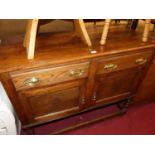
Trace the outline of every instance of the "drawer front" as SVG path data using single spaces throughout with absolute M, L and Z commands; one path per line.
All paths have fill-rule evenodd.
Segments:
M 21 90 L 36 87 L 47 85 L 50 85 L 63 82 L 70 80 L 73 80 L 87 77 L 88 75 L 89 66 L 89 62 L 85 62 L 85 63 L 76 64 L 64 66 L 61 66 L 53 68 L 38 70 L 33 71 L 29 72 L 19 73 L 15 73 L 11 74 L 11 77 L 16 89 L 17 90 Z
M 122 56 L 118 56 L 105 60 L 107 59 L 101 60 L 99 61 L 97 74 L 102 74 L 106 73 L 111 72 L 122 70 L 134 67 L 139 66 L 145 65 L 149 60 L 151 58 L 152 52 L 148 51 L 146 52 L 145 52 L 133 54 Z

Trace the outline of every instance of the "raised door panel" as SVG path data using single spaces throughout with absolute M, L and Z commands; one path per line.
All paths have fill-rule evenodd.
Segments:
M 19 97 L 21 101 L 27 112 L 27 117 L 29 118 L 29 122 L 31 123 L 52 120 L 68 116 L 81 110 L 85 100 L 84 98 L 85 86 L 86 81 L 84 80 L 78 80 L 80 81 L 70 82 L 66 83 L 48 87 L 22 91 L 19 92 Z
M 98 75 L 96 79 L 96 84 L 93 98 L 95 102 L 95 103 L 99 104 L 100 103 L 108 103 L 120 100 L 130 96 L 134 90 L 134 89 L 138 82 L 140 75 L 140 70 L 135 68 L 131 69 L 125 70 L 124 71 L 114 72 L 102 75 Z

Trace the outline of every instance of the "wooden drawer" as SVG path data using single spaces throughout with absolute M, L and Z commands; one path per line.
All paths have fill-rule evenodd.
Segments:
M 118 56 L 110 58 L 106 60 L 105 58 L 103 61 L 103 59 L 99 61 L 98 66 L 97 74 L 102 74 L 110 72 L 122 70 L 134 67 L 139 66 L 145 65 L 149 60 L 151 58 L 152 52 L 148 51 L 146 52 L 138 53 L 134 54 L 130 54 L 122 56 Z
M 89 62 L 85 62 L 85 63 L 74 64 L 72 65 L 60 66 L 58 67 L 45 69 L 32 71 L 28 72 L 16 73 L 12 73 L 11 76 L 13 82 L 15 86 L 16 90 L 21 90 L 36 87 L 47 85 L 50 85 L 63 82 L 65 81 L 78 79 L 87 77 L 88 75 L 89 66 Z

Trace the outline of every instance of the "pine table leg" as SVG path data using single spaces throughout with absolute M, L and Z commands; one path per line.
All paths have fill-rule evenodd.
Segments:
M 151 19 L 146 19 L 145 21 L 145 25 L 143 35 L 142 41 L 145 42 L 149 41 L 148 40 L 148 38 L 150 27 Z
M 92 44 L 88 34 L 83 20 L 81 19 L 75 19 L 74 21 L 75 29 L 77 33 L 81 38 L 88 46 L 92 46 Z
M 37 19 L 33 19 L 29 20 L 27 25 L 26 34 L 25 36 L 23 45 L 26 47 L 27 51 L 27 57 L 28 59 L 32 59 L 34 58 L 35 48 L 36 37 L 38 25 L 38 21 L 40 20 Z M 81 38 L 88 46 L 92 46 L 92 44 L 88 34 L 83 20 L 81 19 L 78 19 L 74 20 L 74 22 L 75 28 L 77 33 Z
M 39 20 L 37 19 L 32 19 L 30 20 L 29 20 L 27 25 L 26 34 L 25 36 L 23 45 L 26 47 L 27 53 L 27 57 L 28 59 L 32 59 L 34 58 L 35 48 L 36 38 L 38 23 Z
M 105 22 L 103 29 L 102 35 L 100 43 L 102 45 L 104 45 L 106 42 L 107 37 L 110 25 L 111 19 L 106 19 Z

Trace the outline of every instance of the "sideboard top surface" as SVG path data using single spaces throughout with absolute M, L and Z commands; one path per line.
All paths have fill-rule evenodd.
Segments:
M 93 43 L 93 48 L 88 48 L 73 32 L 49 34 L 41 34 L 37 36 L 36 47 L 35 58 L 32 60 L 27 60 L 26 55 L 26 49 L 23 47 L 22 42 L 16 44 L 4 46 L 0 47 L 0 73 L 14 71 L 18 71 L 24 69 L 29 69 L 51 65 L 56 65 L 56 64 L 79 61 L 84 61 L 88 59 L 102 56 L 110 56 L 114 54 L 120 54 L 124 52 L 133 52 L 136 50 L 151 48 L 155 48 L 155 40 L 149 38 L 148 42 L 144 43 L 142 41 L 142 31 L 131 31 L 127 30 L 123 25 L 123 27 L 111 28 L 108 37 L 106 45 L 102 46 L 98 45 L 101 37 L 102 29 L 101 25 L 96 27 L 94 26 L 92 27 L 88 27 L 88 31 L 90 35 L 91 39 Z M 96 54 L 91 54 L 91 51 L 96 51 Z

